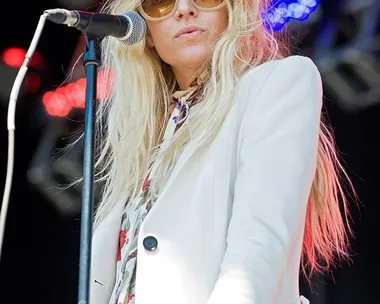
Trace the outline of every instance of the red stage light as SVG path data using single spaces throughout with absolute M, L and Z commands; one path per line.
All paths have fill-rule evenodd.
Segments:
M 18 47 L 12 47 L 4 50 L 2 54 L 2 58 L 3 62 L 10 66 L 14 68 L 20 68 L 25 60 L 26 50 L 23 49 Z M 28 65 L 28 66 L 36 68 L 43 68 L 45 65 L 45 60 L 42 55 L 35 51 Z
M 22 65 L 24 61 L 26 53 L 27 52 L 23 49 L 15 47 L 11 48 L 9 48 L 4 51 L 2 55 L 2 58 L 5 63 L 10 66 L 14 68 L 20 68 Z
M 70 103 L 67 102 L 66 97 L 65 95 L 60 93 L 54 92 L 46 92 L 42 98 L 42 101 L 48 114 L 54 116 L 63 117 L 67 115 L 68 115 L 72 108 L 70 104 Z
M 48 114 L 54 116 L 65 116 L 70 112 L 72 108 L 85 108 L 86 78 L 80 78 L 75 82 L 71 82 L 64 85 L 60 87 L 53 91 L 48 91 L 43 95 L 42 100 Z M 97 87 L 100 89 L 104 80 L 104 74 L 101 70 L 98 75 L 97 82 Z M 97 95 L 99 100 L 104 100 L 109 96 L 110 92 L 105 92 L 102 96 L 98 90 Z M 56 101 L 57 105 L 53 105 Z
M 27 75 L 25 79 L 25 84 L 26 90 L 30 93 L 37 93 L 41 86 L 41 77 L 39 74 L 35 73 L 30 73 L 30 75 Z

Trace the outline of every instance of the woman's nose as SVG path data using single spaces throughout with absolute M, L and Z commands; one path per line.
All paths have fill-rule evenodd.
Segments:
M 183 19 L 181 18 L 196 17 L 198 16 L 198 10 L 194 5 L 193 0 L 175 0 L 177 1 L 177 5 L 175 14 L 175 18 L 178 20 Z

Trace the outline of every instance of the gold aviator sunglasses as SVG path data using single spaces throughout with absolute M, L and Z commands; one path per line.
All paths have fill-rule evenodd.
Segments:
M 152 21 L 161 21 L 173 16 L 177 8 L 178 0 L 144 0 L 138 9 L 141 15 L 146 19 Z M 201 11 L 211 11 L 218 10 L 226 4 L 224 0 L 190 0 L 196 8 Z

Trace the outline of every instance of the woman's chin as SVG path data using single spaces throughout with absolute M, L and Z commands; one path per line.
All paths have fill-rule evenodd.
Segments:
M 187 49 L 182 51 L 177 58 L 178 58 L 177 62 L 181 62 L 182 64 L 180 65 L 187 66 L 185 65 L 192 66 L 201 66 L 208 58 L 210 53 L 207 50 L 207 52 L 203 49 L 191 48 L 193 49 Z

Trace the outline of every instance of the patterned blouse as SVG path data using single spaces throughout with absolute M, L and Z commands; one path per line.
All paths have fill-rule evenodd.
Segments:
M 135 304 L 135 280 L 137 260 L 137 250 L 139 229 L 143 221 L 153 205 L 153 202 L 149 187 L 150 181 L 148 173 L 139 193 L 126 207 L 122 218 L 117 259 L 116 279 L 113 291 L 110 299 L 109 304 Z M 173 96 L 174 104 L 170 107 L 171 117 L 168 123 L 167 129 L 171 130 L 173 134 L 183 120 L 187 118 L 188 114 L 188 110 L 190 106 L 198 102 L 201 98 L 200 94 L 202 85 L 207 80 L 209 73 L 209 69 L 207 69 L 195 79 L 187 90 L 174 92 Z

